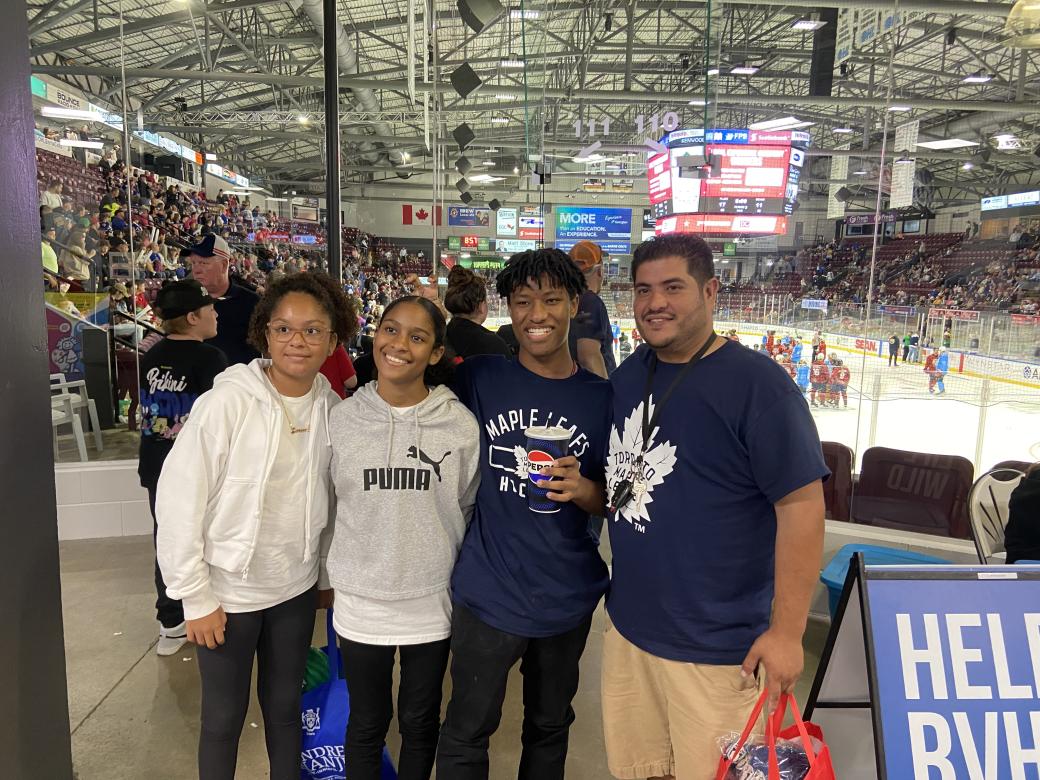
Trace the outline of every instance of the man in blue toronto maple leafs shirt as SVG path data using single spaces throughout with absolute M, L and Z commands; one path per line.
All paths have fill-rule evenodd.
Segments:
M 437 777 L 447 780 L 489 777 L 488 741 L 499 726 L 509 671 L 518 661 L 524 680 L 523 748 L 517 776 L 523 780 L 561 780 L 563 776 L 579 668 L 594 611 L 608 584 L 608 573 L 589 528 L 589 515 L 605 512 L 603 460 L 610 428 L 611 384 L 576 365 L 568 347 L 568 330 L 586 282 L 566 254 L 552 248 L 515 254 L 497 278 L 497 292 L 506 298 L 519 348 L 517 359 L 486 355 L 465 360 L 459 368 L 455 391 L 476 417 L 481 429 L 481 482 L 473 515 L 453 576 L 452 691 L 438 747 Z M 557 426 L 570 430 L 569 453 L 551 468 L 550 496 L 561 502 L 559 511 L 543 514 L 529 510 L 526 492 L 529 482 L 525 429 L 531 426 Z
M 741 730 L 765 685 L 774 699 L 794 686 L 803 668 L 802 637 L 822 552 L 824 508 L 822 480 L 828 476 L 816 430 L 804 398 L 784 370 L 765 355 L 713 334 L 712 314 L 718 288 L 711 250 L 700 238 L 675 233 L 642 243 L 632 259 L 636 324 L 647 345 L 614 372 L 614 420 L 606 465 L 608 496 L 626 479 L 633 490 L 608 519 L 613 562 L 602 672 L 602 701 L 609 768 L 619 778 L 677 777 L 686 780 L 713 778 L 719 759 L 716 737 Z M 700 351 L 703 357 L 685 368 Z

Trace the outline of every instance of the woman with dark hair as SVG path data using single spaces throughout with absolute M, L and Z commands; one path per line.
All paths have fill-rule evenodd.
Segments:
M 317 588 L 328 588 L 321 551 L 328 548 L 331 444 L 328 431 L 329 410 L 340 401 L 318 369 L 340 342 L 349 342 L 356 329 L 356 313 L 337 282 L 323 274 L 297 274 L 273 284 L 254 309 L 249 329 L 250 343 L 267 357 L 232 366 L 196 401 L 163 466 L 156 497 L 157 555 L 169 598 L 182 600 L 188 639 L 196 644 L 202 687 L 202 712 L 198 759 L 200 780 L 234 780 L 240 736 L 249 703 L 254 655 L 258 658 L 257 689 L 262 712 L 272 780 L 298 780 L 300 769 L 300 687 L 313 630 L 315 608 L 332 596 L 327 590 L 320 601 Z
M 506 342 L 499 336 L 483 327 L 488 315 L 487 289 L 483 280 L 468 269 L 456 265 L 448 275 L 448 285 L 444 301 L 445 308 L 453 315 L 447 326 L 447 342 L 459 357 L 464 359 L 477 355 L 501 355 L 510 359 L 513 354 Z
M 351 705 L 345 741 L 345 772 L 353 780 L 379 780 L 382 749 L 392 714 L 392 680 L 395 656 L 399 650 L 402 667 L 397 718 L 402 739 L 398 770 L 401 780 L 428 780 L 433 766 L 438 736 L 442 686 L 448 658 L 451 627 L 450 577 L 471 515 L 478 483 L 479 431 L 474 417 L 447 386 L 452 362 L 445 347 L 446 323 L 438 307 L 422 297 L 408 296 L 389 304 L 376 332 L 372 354 L 378 378 L 338 406 L 331 415 L 330 430 L 333 446 L 332 474 L 337 500 L 335 531 L 327 562 L 335 597 L 334 623 L 340 642 Z

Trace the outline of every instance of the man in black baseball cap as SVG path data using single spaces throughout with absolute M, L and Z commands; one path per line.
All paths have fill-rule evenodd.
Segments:
M 225 352 L 229 364 L 248 363 L 260 355 L 248 342 L 247 337 L 250 318 L 259 298 L 254 292 L 231 281 L 229 274 L 231 251 L 226 241 L 221 237 L 211 233 L 202 237 L 201 241 L 189 249 L 188 262 L 193 278 L 199 282 L 215 300 L 214 304 L 219 318 L 219 326 L 217 336 L 206 341 Z
M 141 442 L 138 472 L 141 485 L 147 489 L 153 516 L 157 483 L 165 460 L 188 417 L 198 396 L 212 388 L 215 377 L 228 366 L 224 353 L 203 341 L 212 339 L 218 332 L 217 303 L 196 279 L 167 282 L 158 292 L 153 308 L 161 319 L 166 337 L 140 357 Z M 156 613 L 161 626 L 156 651 L 161 656 L 175 654 L 187 640 L 182 604 L 168 597 L 160 569 L 155 566 Z

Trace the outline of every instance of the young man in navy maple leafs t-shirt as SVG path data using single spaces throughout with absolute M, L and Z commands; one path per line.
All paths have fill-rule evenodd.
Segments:
M 478 419 L 481 431 L 481 481 L 474 512 L 453 576 L 452 692 L 438 747 L 437 776 L 446 780 L 489 777 L 488 741 L 499 726 L 509 671 L 519 661 L 524 679 L 523 749 L 517 776 L 525 780 L 555 780 L 563 778 L 579 665 L 595 609 L 608 584 L 608 573 L 589 528 L 589 516 L 605 511 L 603 459 L 609 430 L 611 390 L 608 382 L 578 367 L 568 347 L 568 330 L 586 282 L 574 264 L 558 249 L 541 249 L 515 254 L 497 278 L 498 293 L 506 298 L 519 347 L 519 357 L 479 356 L 465 360 L 458 368 L 456 392 Z M 548 469 L 550 496 L 560 503 L 558 512 L 542 513 L 530 510 L 526 493 L 530 481 L 525 432 L 531 426 L 554 426 L 569 430 L 568 453 Z
M 773 696 L 792 690 L 803 668 L 802 637 L 821 559 L 824 528 L 822 480 L 828 476 L 815 426 L 804 397 L 783 369 L 768 357 L 713 334 L 712 313 L 718 288 L 711 250 L 699 237 L 675 233 L 644 242 L 633 256 L 634 310 L 638 328 L 648 346 L 625 361 L 612 376 L 615 412 L 606 469 L 613 510 L 608 520 L 613 561 L 612 580 L 606 606 L 610 621 L 603 638 L 602 699 L 608 766 L 617 778 L 709 778 L 715 775 L 720 753 L 715 740 L 724 733 L 741 732 L 764 686 Z

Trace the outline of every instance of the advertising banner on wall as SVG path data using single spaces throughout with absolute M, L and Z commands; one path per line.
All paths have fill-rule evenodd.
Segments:
M 497 251 L 507 253 L 515 253 L 524 251 L 533 250 L 538 246 L 536 240 L 514 239 L 497 239 L 495 247 Z
M 583 240 L 593 241 L 605 251 L 612 254 L 628 254 L 631 250 L 631 227 L 632 211 L 627 208 L 562 207 L 556 207 L 556 247 L 566 252 L 576 243 Z
M 524 206 L 520 208 L 518 216 L 518 235 L 519 239 L 538 240 L 543 239 L 544 231 L 544 218 L 540 206 Z
M 513 208 L 500 208 L 497 212 L 497 232 L 498 236 L 513 237 L 517 236 L 517 209 Z
M 486 208 L 479 208 L 464 206 L 457 206 L 453 205 L 448 207 L 448 225 L 453 226 L 476 227 L 482 227 L 486 228 L 490 226 L 490 210 Z

